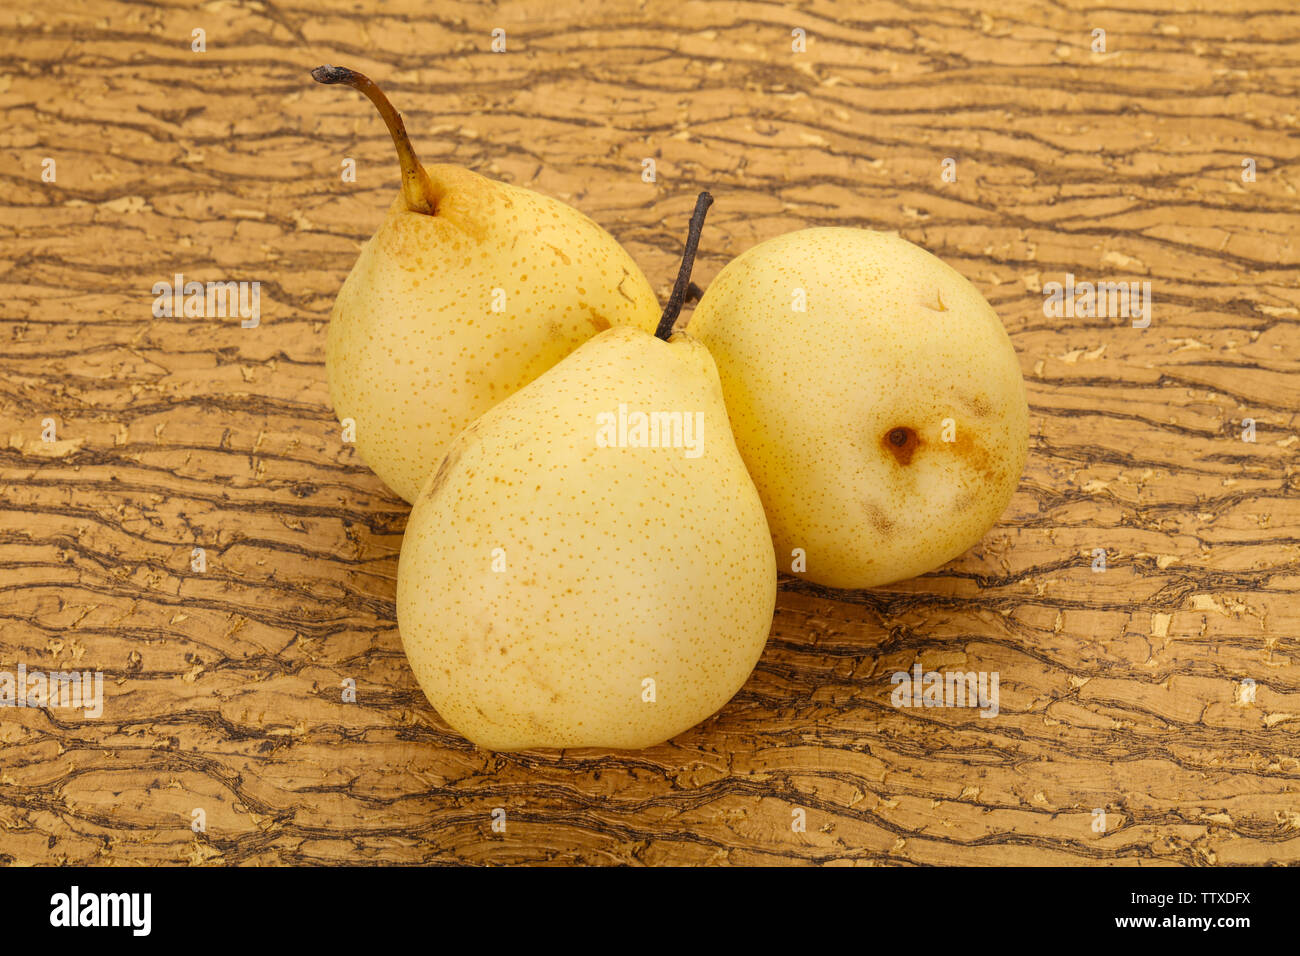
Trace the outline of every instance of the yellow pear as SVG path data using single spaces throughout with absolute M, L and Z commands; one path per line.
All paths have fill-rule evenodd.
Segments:
M 689 242 L 685 265 L 657 336 L 626 326 L 605 331 L 481 417 L 456 441 L 415 502 L 405 533 L 398 570 L 397 615 L 405 652 L 428 699 L 450 726 L 483 748 L 498 750 L 580 747 L 640 748 L 663 742 L 716 712 L 739 690 L 758 660 L 769 632 L 776 593 L 775 558 L 760 501 L 732 439 L 716 367 L 705 348 L 685 334 L 669 336 L 688 278 L 695 243 Z M 696 240 L 708 197 L 704 193 L 691 229 Z
M 483 412 L 539 376 L 583 342 L 611 326 L 632 325 L 653 332 L 659 313 L 656 297 L 640 269 L 612 236 L 572 207 L 532 191 L 494 181 L 452 164 L 420 166 L 399 115 L 372 81 L 355 71 L 322 65 L 311 73 L 319 83 L 343 83 L 365 94 L 379 110 L 392 134 L 402 168 L 402 189 L 373 238 L 363 248 L 334 305 L 329 326 L 326 361 L 332 403 L 340 420 L 353 419 L 359 455 L 392 490 L 411 502 L 456 435 Z
M 1023 379 L 1015 352 L 1000 319 L 970 282 L 935 256 L 896 236 L 852 228 L 816 228 L 789 233 L 758 244 L 728 264 L 708 288 L 691 318 L 691 330 L 716 359 L 737 444 L 763 500 L 781 569 L 834 588 L 867 588 L 915 576 L 939 567 L 977 543 L 1003 512 L 1019 482 L 1028 448 L 1028 412 Z

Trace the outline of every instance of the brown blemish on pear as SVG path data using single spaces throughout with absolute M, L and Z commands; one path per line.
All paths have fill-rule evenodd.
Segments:
M 948 310 L 947 306 L 943 302 L 941 293 L 936 292 L 933 304 L 926 302 L 925 307 L 935 312 L 947 312 Z
M 421 496 L 423 498 L 430 498 L 434 496 L 445 482 L 452 469 L 461 457 L 467 445 L 480 428 L 479 423 L 477 419 L 467 427 L 458 438 L 451 444 L 433 476 L 427 483 Z
M 907 466 L 922 443 L 915 430 L 906 426 L 897 426 L 887 431 L 881 438 L 881 446 L 901 465 Z
M 956 455 L 963 459 L 964 463 L 984 481 L 992 483 L 1000 479 L 1000 471 L 994 467 L 994 459 L 983 445 L 973 436 L 973 428 L 958 426 L 956 440 L 950 443 L 943 443 Z
M 427 498 L 434 497 L 445 481 L 453 455 L 449 454 L 444 457 L 431 481 L 428 484 L 422 497 Z
M 868 520 L 879 534 L 883 537 L 890 537 L 894 530 L 894 523 L 880 507 L 868 501 L 863 508 Z

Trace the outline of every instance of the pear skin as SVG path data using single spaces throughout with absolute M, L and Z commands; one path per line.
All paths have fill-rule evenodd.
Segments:
M 402 643 L 422 688 L 443 719 L 462 735 L 489 750 L 583 747 L 640 748 L 664 742 L 718 711 L 742 686 L 758 660 L 769 632 L 777 591 L 775 558 L 762 506 L 732 438 L 716 367 L 704 346 L 683 333 L 664 341 L 638 329 L 618 326 L 602 333 L 483 415 L 456 441 L 415 502 L 406 530 L 398 569 L 397 610 Z M 680 413 L 690 432 L 663 425 L 656 445 L 638 446 L 651 432 L 618 434 L 620 405 L 628 412 Z
M 331 314 L 326 357 L 331 400 L 339 419 L 355 419 L 357 451 L 387 486 L 411 502 L 456 435 L 482 413 L 536 378 L 583 342 L 610 327 L 629 324 L 652 332 L 660 314 L 656 297 L 639 268 L 607 232 L 569 206 L 529 190 L 498 183 L 463 169 L 434 165 L 426 168 L 432 182 L 445 186 L 435 217 L 411 212 L 399 196 L 346 279 Z
M 832 588 L 869 588 L 935 570 L 976 544 L 1004 511 L 1018 484 L 1028 450 L 1028 412 L 1024 383 L 1015 351 L 998 316 L 970 282 L 935 256 L 897 236 L 851 228 L 815 228 L 785 234 L 755 246 L 728 264 L 710 285 L 691 318 L 691 331 L 716 359 L 736 441 L 764 503 L 782 571 L 797 570 L 794 549 L 803 549 L 807 568 L 797 575 Z
M 321 67 L 312 73 L 320 82 L 348 84 L 369 96 L 389 124 L 402 166 L 402 189 L 343 284 L 331 314 L 326 355 L 331 400 L 339 420 L 353 419 L 357 452 L 389 488 L 410 502 L 444 455 L 452 439 L 481 414 L 539 376 L 587 340 L 607 328 L 626 325 L 653 332 L 660 315 L 656 297 L 637 264 L 610 234 L 571 206 L 524 188 L 501 183 L 452 164 L 419 165 L 397 113 L 368 78 L 341 68 Z

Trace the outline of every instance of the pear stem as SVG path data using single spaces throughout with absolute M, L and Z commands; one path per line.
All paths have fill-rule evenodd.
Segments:
M 703 190 L 699 195 L 690 221 L 688 234 L 678 275 L 671 294 L 655 333 L 657 338 L 667 341 L 673 333 L 675 325 L 688 291 L 692 284 L 690 280 L 698 245 L 708 208 L 713 202 L 713 198 L 709 192 Z
M 377 85 L 365 75 L 346 68 L 323 65 L 310 71 L 314 80 L 325 85 L 344 84 L 362 93 L 375 105 L 388 128 L 396 148 L 402 173 L 402 192 L 407 206 L 412 212 L 428 215 L 437 215 L 436 191 L 417 158 L 400 115 Z

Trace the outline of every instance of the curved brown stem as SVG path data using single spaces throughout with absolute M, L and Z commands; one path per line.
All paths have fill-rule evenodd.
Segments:
M 388 128 L 395 145 L 401 167 L 403 196 L 409 209 L 413 212 L 429 215 L 437 215 L 437 196 L 436 191 L 417 158 L 400 115 L 377 85 L 365 75 L 345 68 L 323 65 L 311 70 L 312 78 L 323 85 L 344 84 L 364 94 L 375 105 Z

